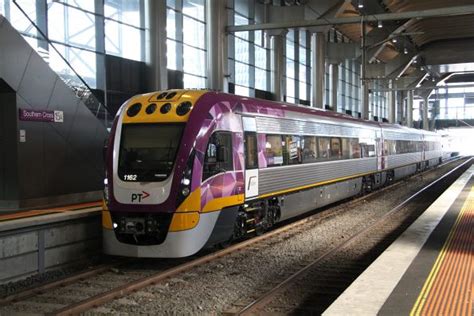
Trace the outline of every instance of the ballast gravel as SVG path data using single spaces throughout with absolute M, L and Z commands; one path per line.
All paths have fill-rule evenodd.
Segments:
M 255 295 L 263 292 L 277 282 L 285 279 L 289 271 L 315 258 L 330 247 L 349 237 L 355 232 L 372 223 L 419 188 L 435 179 L 457 164 L 453 163 L 426 174 L 403 182 L 384 192 L 383 197 L 357 204 L 354 208 L 323 221 L 311 227 L 307 225 L 296 234 L 288 232 L 288 238 L 278 236 L 278 241 L 264 242 L 196 268 L 156 285 L 145 288 L 135 293 L 89 311 L 86 315 L 109 314 L 125 315 L 132 314 L 149 314 L 200 315 L 219 314 L 228 310 L 235 304 L 248 302 Z

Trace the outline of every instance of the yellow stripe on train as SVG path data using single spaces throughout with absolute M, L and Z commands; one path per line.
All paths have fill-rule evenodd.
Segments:
M 239 194 L 237 195 L 229 196 L 227 197 L 215 198 L 211 200 L 203 207 L 202 211 L 203 213 L 208 212 L 218 211 L 226 207 L 242 204 L 244 199 L 244 195 L 243 194 Z

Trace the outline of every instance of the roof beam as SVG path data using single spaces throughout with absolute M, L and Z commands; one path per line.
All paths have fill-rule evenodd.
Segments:
M 281 29 L 286 29 L 318 26 L 352 24 L 359 23 L 363 20 L 366 22 L 391 21 L 395 20 L 416 19 L 428 18 L 444 16 L 454 16 L 474 14 L 474 5 L 466 5 L 464 6 L 458 6 L 432 9 L 424 10 L 410 11 L 398 13 L 387 13 L 362 16 L 335 18 L 329 18 L 295 21 L 291 21 L 275 23 L 268 23 L 248 25 L 230 26 L 226 27 L 228 32 L 236 32 L 262 30 Z
M 374 48 L 378 45 L 380 45 L 376 51 L 372 54 L 369 59 L 369 63 L 373 63 L 377 57 L 385 48 L 388 42 L 394 38 L 395 38 L 402 34 L 409 26 L 413 24 L 416 20 L 412 18 L 397 28 L 388 36 L 383 40 L 373 45 Z

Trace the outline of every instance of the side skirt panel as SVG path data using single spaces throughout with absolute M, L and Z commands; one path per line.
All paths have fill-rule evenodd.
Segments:
M 218 243 L 229 241 L 233 235 L 234 230 L 234 226 L 236 222 L 238 211 L 240 206 L 236 205 L 238 206 L 233 206 L 222 209 L 212 232 L 209 239 L 204 247 L 208 247 L 214 245 Z
M 362 177 L 354 179 L 314 188 L 279 197 L 281 209 L 281 220 L 287 219 L 335 202 L 355 195 L 360 192 L 362 184 Z

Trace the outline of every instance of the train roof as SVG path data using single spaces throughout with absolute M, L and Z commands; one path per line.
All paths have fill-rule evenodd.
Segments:
M 209 107 L 218 102 L 227 102 L 231 101 L 238 102 L 245 106 L 240 110 L 244 113 L 248 112 L 257 115 L 272 115 L 277 111 L 283 113 L 298 113 L 304 115 L 318 116 L 326 120 L 335 120 L 359 125 L 363 125 L 405 133 L 426 134 L 436 135 L 435 133 L 406 127 L 396 124 L 385 123 L 355 118 L 349 115 L 332 111 L 306 106 L 242 96 L 210 90 L 200 89 L 174 89 L 172 90 L 160 91 L 134 96 L 124 104 L 124 109 L 130 109 L 134 104 L 139 103 L 143 104 L 143 110 L 138 112 L 134 117 L 124 116 L 124 123 L 170 122 L 186 122 L 191 112 L 197 110 L 197 108 L 203 106 L 203 102 L 198 101 L 205 99 Z M 170 109 L 165 113 L 161 112 L 161 115 L 147 115 L 145 109 L 150 104 L 157 104 L 157 108 L 161 109 L 162 105 L 169 104 Z M 178 107 L 187 102 L 190 106 L 189 110 L 183 115 L 179 115 Z M 211 108 L 202 108 L 203 111 L 209 111 Z

